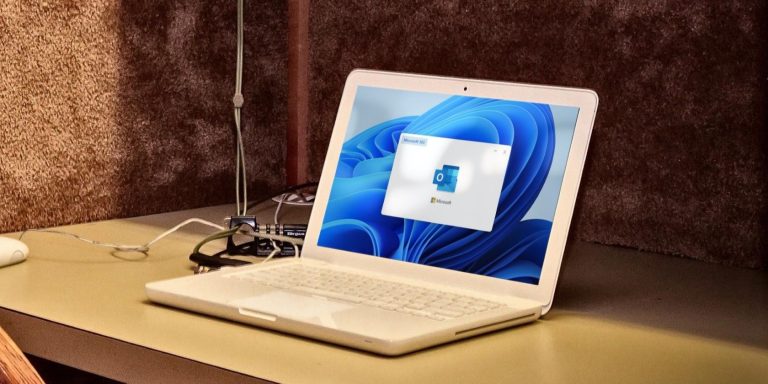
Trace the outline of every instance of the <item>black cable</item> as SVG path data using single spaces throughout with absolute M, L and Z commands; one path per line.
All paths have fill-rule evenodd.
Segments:
M 251 264 L 250 262 L 242 260 L 231 258 L 226 258 L 207 255 L 199 252 L 195 252 L 190 255 L 189 259 L 196 263 L 200 266 L 212 269 L 217 269 L 226 266 L 238 266 L 242 265 Z

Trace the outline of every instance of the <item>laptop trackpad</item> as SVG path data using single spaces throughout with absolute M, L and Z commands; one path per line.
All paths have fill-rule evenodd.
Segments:
M 320 323 L 326 326 L 335 328 L 334 314 L 353 308 L 353 306 L 344 303 L 331 301 L 322 298 L 291 293 L 280 291 L 274 291 L 260 295 L 243 299 L 233 300 L 230 304 L 239 308 L 264 314 L 269 314 L 284 318 L 300 320 L 312 320 Z

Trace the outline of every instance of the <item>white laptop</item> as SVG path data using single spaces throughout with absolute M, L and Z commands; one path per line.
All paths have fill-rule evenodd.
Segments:
M 348 76 L 337 114 L 301 257 L 146 284 L 146 291 L 151 301 L 250 324 L 387 355 L 397 355 L 515 325 L 532 322 L 550 310 L 598 101 L 597 95 L 590 90 L 363 70 L 355 70 Z

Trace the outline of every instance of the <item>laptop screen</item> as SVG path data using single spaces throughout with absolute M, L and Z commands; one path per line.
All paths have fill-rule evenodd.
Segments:
M 575 107 L 359 86 L 356 95 L 318 240 L 318 246 L 528 283 L 538 284 L 579 109 Z

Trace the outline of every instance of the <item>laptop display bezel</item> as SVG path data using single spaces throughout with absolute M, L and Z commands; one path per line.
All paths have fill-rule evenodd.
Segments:
M 461 287 L 481 293 L 499 296 L 511 295 L 536 301 L 547 311 L 551 305 L 569 230 L 584 165 L 598 100 L 597 94 L 592 90 L 503 82 L 442 77 L 355 69 L 347 78 L 328 148 L 303 248 L 303 257 L 321 260 L 332 263 L 408 278 Z M 409 91 L 436 93 L 511 100 L 577 107 L 579 110 L 558 199 L 539 284 L 530 284 L 398 261 L 330 248 L 317 246 L 318 239 L 340 155 L 357 90 L 361 86 L 385 88 Z

